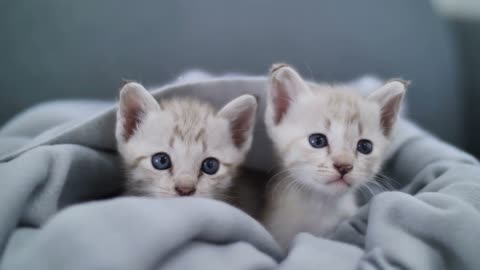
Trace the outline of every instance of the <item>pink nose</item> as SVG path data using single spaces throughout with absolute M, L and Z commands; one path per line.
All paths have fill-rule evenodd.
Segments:
M 196 190 L 194 186 L 177 186 L 176 185 L 175 190 L 179 196 L 189 196 L 194 194 Z
M 353 166 L 350 164 L 338 163 L 336 163 L 333 165 L 336 170 L 343 176 L 349 172 L 353 169 Z

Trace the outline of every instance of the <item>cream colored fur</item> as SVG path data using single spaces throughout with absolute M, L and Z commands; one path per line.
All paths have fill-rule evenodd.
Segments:
M 128 83 L 121 89 L 119 106 L 117 117 L 116 136 L 119 153 L 123 161 L 127 175 L 127 183 L 126 188 L 128 194 L 157 197 L 176 197 L 175 186 L 181 184 L 193 185 L 197 189 L 193 196 L 223 199 L 235 176 L 238 168 L 243 162 L 247 153 L 251 147 L 253 130 L 257 105 L 255 98 L 249 95 L 240 96 L 227 104 L 217 113 L 210 105 L 193 99 L 181 99 L 161 100 L 159 104 L 143 86 L 137 83 Z M 157 170 L 152 166 L 151 156 L 160 152 L 168 153 L 172 162 L 171 170 Z M 201 164 L 207 157 L 213 157 L 220 161 L 220 167 L 217 173 L 210 175 L 200 172 Z M 243 130 L 235 129 L 238 125 L 242 126 Z M 132 123 L 136 126 L 130 131 Z
M 354 196 L 355 189 L 373 179 L 381 167 L 386 149 L 390 141 L 390 135 L 405 92 L 405 85 L 398 81 L 389 82 L 366 97 L 359 96 L 356 90 L 344 85 L 312 84 L 305 83 L 298 73 L 288 65 L 273 65 L 268 90 L 267 108 L 265 118 L 268 133 L 273 142 L 280 168 L 267 187 L 267 203 L 264 211 L 263 222 L 283 248 L 287 248 L 295 235 L 301 232 L 308 232 L 318 236 L 327 236 L 334 231 L 338 224 L 355 213 L 357 209 Z M 328 140 L 328 146 L 323 148 L 313 148 L 309 143 L 309 136 L 316 133 L 324 134 Z M 360 139 L 369 139 L 373 144 L 373 150 L 368 156 L 357 151 L 357 144 Z M 344 176 L 342 181 L 335 181 L 341 177 L 333 165 L 340 163 L 352 164 L 353 169 Z

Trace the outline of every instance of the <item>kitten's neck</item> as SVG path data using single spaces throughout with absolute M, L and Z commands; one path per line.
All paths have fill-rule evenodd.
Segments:
M 283 188 L 273 186 L 280 184 L 273 180 L 267 187 L 268 193 L 267 200 L 262 217 L 262 221 L 283 248 L 288 247 L 292 239 L 300 232 L 308 232 L 314 235 L 327 237 L 334 232 L 336 227 L 340 222 L 353 215 L 358 207 L 355 201 L 354 193 L 350 191 L 340 194 L 334 194 L 314 189 L 289 188 L 287 183 Z

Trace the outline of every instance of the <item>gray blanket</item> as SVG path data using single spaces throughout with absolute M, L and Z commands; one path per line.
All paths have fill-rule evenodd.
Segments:
M 224 203 L 206 199 L 183 198 L 173 199 L 113 198 L 121 185 L 122 177 L 115 150 L 114 129 L 115 117 L 113 104 L 97 102 L 56 102 L 34 108 L 18 116 L 0 129 L 0 270 L 21 269 L 136 269 L 423 269 L 480 269 L 480 165 L 475 158 L 431 136 L 407 120 L 400 120 L 390 158 L 384 173 L 392 178 L 398 190 L 373 195 L 353 218 L 339 226 L 334 238 L 329 240 L 300 233 L 287 254 L 282 254 L 274 240 L 262 226 L 244 213 Z M 243 93 L 250 93 L 258 96 L 262 105 L 265 82 L 262 78 L 233 78 L 166 86 L 154 92 L 156 97 L 176 95 L 194 95 L 219 105 Z M 271 149 L 264 132 L 262 107 L 259 114 L 254 143 L 248 162 L 249 166 L 266 170 L 272 167 Z

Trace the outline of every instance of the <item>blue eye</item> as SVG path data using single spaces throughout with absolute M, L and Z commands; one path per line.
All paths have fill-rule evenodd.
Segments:
M 326 146 L 328 146 L 328 142 L 327 138 L 324 134 L 318 133 L 317 133 L 309 136 L 309 142 L 312 147 L 317 148 L 322 148 Z
M 373 144 L 371 141 L 364 139 L 360 140 L 359 140 L 357 144 L 357 151 L 361 153 L 366 155 L 370 154 L 373 150 Z
M 152 165 L 155 169 L 160 170 L 165 170 L 171 168 L 171 162 L 170 158 L 168 154 L 163 152 L 162 152 L 152 155 L 151 160 Z
M 217 159 L 210 157 L 208 158 L 207 158 L 202 162 L 201 169 L 204 173 L 211 175 L 215 174 L 218 171 L 219 167 L 219 162 Z

